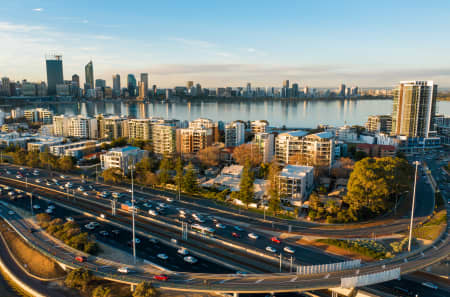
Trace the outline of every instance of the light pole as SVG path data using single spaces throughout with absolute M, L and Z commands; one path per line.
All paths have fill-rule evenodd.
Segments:
M 135 265 L 136 263 L 136 249 L 135 226 L 135 219 L 134 194 L 134 182 L 133 173 L 134 163 L 132 163 L 131 167 L 130 165 L 131 171 L 131 189 L 132 215 L 132 236 L 133 240 L 132 244 L 133 250 L 133 261 Z
M 408 252 L 412 251 L 411 250 L 412 233 L 413 229 L 414 212 L 415 206 L 416 187 L 417 177 L 418 165 L 419 167 L 420 163 L 419 161 L 416 161 L 412 163 L 417 167 L 415 168 L 414 183 L 413 195 L 412 206 L 411 215 L 410 226 L 409 235 L 408 248 Z

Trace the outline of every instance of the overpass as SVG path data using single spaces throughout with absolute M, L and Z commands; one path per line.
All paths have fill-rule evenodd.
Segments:
M 46 241 L 26 231 L 30 229 L 19 216 L 15 220 L 7 219 L 13 228 L 39 250 L 62 264 L 71 268 L 76 268 L 82 266 L 92 271 L 99 276 L 116 281 L 127 283 L 133 286 L 143 281 L 151 281 L 158 287 L 182 291 L 237 293 L 292 292 L 322 289 L 343 286 L 363 286 L 396 278 L 400 275 L 412 272 L 435 263 L 448 256 L 450 252 L 450 247 L 448 243 L 448 229 L 430 246 L 413 251 L 395 258 L 369 264 L 356 268 L 338 271 L 324 272 L 320 270 L 314 270 L 320 272 L 310 273 L 260 273 L 243 275 L 233 274 L 205 274 L 178 272 L 171 273 L 168 282 L 158 282 L 152 280 L 153 274 L 146 272 L 140 272 L 130 275 L 118 275 L 115 269 L 111 269 L 111 265 L 105 265 L 105 260 L 96 261 L 90 261 L 86 264 L 80 264 L 72 262 L 77 252 L 65 250 L 61 247 L 56 248 L 44 242 Z M 9 183 L 24 187 L 20 181 L 10 180 Z M 89 206 L 93 209 L 98 209 L 99 205 L 94 203 Z M 48 195 L 51 189 L 44 189 Z M 64 199 L 57 202 L 63 204 Z M 2 210 L 3 215 L 7 210 Z M 2 178 L 5 183 L 8 180 Z M 36 185 L 34 189 L 40 189 Z

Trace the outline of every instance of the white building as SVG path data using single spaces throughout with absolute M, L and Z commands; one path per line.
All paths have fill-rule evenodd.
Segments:
M 263 133 L 259 133 L 255 134 L 254 141 L 253 141 L 257 148 L 258 148 L 261 155 L 264 163 L 270 163 L 272 160 L 274 156 L 274 150 L 275 138 L 273 134 L 262 132 Z
M 24 113 L 24 117 L 25 117 L 27 121 L 34 123 L 38 122 L 42 122 L 44 124 L 51 124 L 53 119 L 53 112 L 47 109 L 40 108 L 36 108 L 36 109 L 25 110 Z
M 279 192 L 282 200 L 289 202 L 294 205 L 299 206 L 306 200 L 313 188 L 314 178 L 314 168 L 310 166 L 287 165 L 283 168 L 278 177 L 279 183 Z
M 53 121 L 53 136 L 74 137 L 86 139 L 95 139 L 98 137 L 98 133 L 97 120 L 93 118 L 83 116 L 83 115 L 68 117 L 64 115 L 54 116 Z
M 130 170 L 129 166 L 138 163 L 142 159 L 147 156 L 148 156 L 148 152 L 144 150 L 138 149 L 140 148 L 129 146 L 118 148 L 113 148 L 106 153 L 101 156 L 101 167 L 103 170 L 111 168 L 116 168 L 121 169 L 124 174 L 128 174 L 129 170 Z
M 251 128 L 251 132 L 254 134 L 267 132 L 268 122 L 264 120 L 255 120 L 257 121 L 252 121 L 250 124 Z
M 230 123 L 225 126 L 225 147 L 233 147 L 238 146 L 244 143 L 245 141 L 245 125 L 243 122 L 237 121 L 233 121 L 235 122 Z

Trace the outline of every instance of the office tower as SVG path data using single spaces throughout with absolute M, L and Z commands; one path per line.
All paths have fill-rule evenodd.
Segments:
M 1 94 L 5 96 L 11 96 L 10 85 L 10 81 L 8 77 L 3 77 L 2 79 Z
M 429 137 L 432 132 L 434 119 L 436 110 L 436 99 L 438 86 L 431 81 L 402 81 L 398 87 L 393 92 L 394 96 L 392 118 L 392 135 L 401 135 L 411 137 Z
M 346 87 L 346 85 L 345 84 L 341 84 L 338 91 L 338 96 L 340 96 L 345 97 Z
M 245 125 L 243 122 L 239 121 L 235 121 L 231 123 L 230 123 L 225 126 L 225 147 L 231 147 L 238 146 L 244 143 L 245 141 Z
M 112 76 L 113 84 L 113 92 L 114 96 L 119 96 L 121 91 L 121 87 L 120 76 L 119 74 L 116 74 Z
M 127 86 L 130 98 L 131 97 L 135 97 L 136 95 L 136 90 L 137 84 L 135 76 L 132 74 L 128 74 L 127 79 Z
M 85 89 L 94 89 L 94 79 L 93 64 L 91 60 L 85 67 L 85 82 L 86 80 Z
M 282 96 L 283 98 L 287 98 L 290 97 L 290 91 L 289 93 L 290 84 L 289 80 L 285 80 L 284 82 L 283 80 Z
M 251 84 L 252 83 L 248 82 L 246 88 L 246 92 L 247 96 L 248 96 L 250 97 L 252 93 Z
M 46 64 L 47 80 L 48 92 L 47 90 L 48 95 L 56 95 L 56 86 L 59 84 L 64 84 L 63 73 L 62 56 L 60 55 L 54 55 L 56 56 L 51 56 L 46 58 Z
M 75 75 L 72 75 L 72 85 L 77 85 L 79 88 L 80 84 L 80 80 L 78 75 L 77 74 L 73 74 Z
M 196 94 L 197 96 L 201 96 L 202 94 L 202 88 L 200 84 L 198 82 L 196 85 Z
M 295 98 L 299 96 L 299 87 L 297 83 L 293 83 L 295 84 L 292 84 L 292 92 L 291 96 Z
M 157 85 L 153 85 L 152 88 L 152 96 L 156 96 L 157 94 Z
M 352 87 L 351 90 L 351 95 L 354 96 L 358 96 L 359 90 L 360 89 L 356 86 L 354 87 Z
M 148 96 L 148 92 L 149 80 L 148 73 L 141 73 L 140 77 L 140 81 L 144 84 L 142 88 L 143 88 L 144 92 L 142 94 L 140 89 L 140 91 L 139 95 L 143 98 L 149 97 Z
M 95 82 L 95 87 L 98 88 L 105 88 L 106 86 L 106 81 L 102 79 L 96 79 Z
M 308 86 L 305 86 L 303 92 L 305 96 L 308 96 L 309 92 L 309 90 Z
M 194 86 L 194 82 L 192 81 L 187 81 L 187 84 L 186 85 L 188 90 Z
M 374 116 L 370 116 L 369 115 L 368 120 L 365 124 L 365 127 L 368 132 L 377 133 L 382 133 L 389 134 L 391 133 L 392 125 L 392 116 L 390 115 L 378 115 Z
M 139 91 L 139 95 L 138 97 L 140 100 L 144 100 L 146 96 L 144 95 L 146 94 L 145 83 L 141 81 L 140 83 L 139 81 L 138 87 Z

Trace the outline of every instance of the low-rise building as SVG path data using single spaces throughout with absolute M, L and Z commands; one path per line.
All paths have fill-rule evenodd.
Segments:
M 110 149 L 107 153 L 101 155 L 100 159 L 101 161 L 101 167 L 103 170 L 113 168 L 121 169 L 124 174 L 128 174 L 129 170 L 131 169 L 130 166 L 135 164 L 145 157 L 148 156 L 148 152 L 144 150 L 138 149 L 140 148 L 129 146 L 124 147 Z
M 391 133 L 392 125 L 392 116 L 390 115 L 376 115 L 374 116 L 369 116 L 367 122 L 365 123 L 365 127 L 368 132 L 375 133 L 382 133 L 389 134 Z
M 366 152 L 367 156 L 374 157 L 395 157 L 396 153 L 396 147 L 391 145 L 381 145 L 375 144 L 359 143 L 361 144 L 357 144 L 356 151 Z
M 52 154 L 60 157 L 65 156 L 70 156 L 78 159 L 88 154 L 90 154 L 100 150 L 102 143 L 98 143 L 97 141 L 91 140 L 87 140 L 89 141 L 84 141 L 54 145 L 49 147 L 49 152 Z
M 281 199 L 292 204 L 296 206 L 302 206 L 303 202 L 307 199 L 313 188 L 314 178 L 314 168 L 310 166 L 286 165 L 278 175 L 279 188 L 279 192 Z

